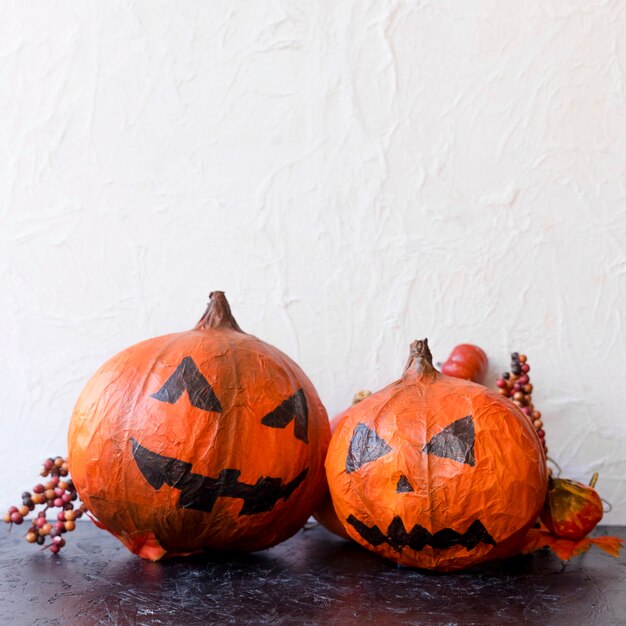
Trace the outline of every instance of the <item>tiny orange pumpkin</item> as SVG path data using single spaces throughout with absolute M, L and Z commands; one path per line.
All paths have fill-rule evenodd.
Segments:
M 480 384 L 484 383 L 488 368 L 488 359 L 486 354 L 480 347 L 470 344 L 460 344 L 455 347 L 448 358 L 444 363 L 441 368 L 442 373 L 448 376 L 459 378 L 467 379 Z
M 593 530 L 603 517 L 603 505 L 600 497 L 593 487 L 569 479 L 557 478 L 550 478 L 545 504 L 540 515 L 541 520 L 550 532 L 559 537 L 575 540 L 583 539 Z

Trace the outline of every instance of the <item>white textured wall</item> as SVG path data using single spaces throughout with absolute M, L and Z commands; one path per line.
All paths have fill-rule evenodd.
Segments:
M 66 451 L 65 435 L 74 400 L 88 377 L 105 358 L 140 339 L 193 326 L 211 289 L 225 289 L 242 327 L 282 348 L 309 372 L 331 414 L 345 406 L 358 388 L 382 386 L 400 374 L 410 340 L 427 335 L 440 359 L 459 341 L 477 342 L 491 355 L 494 374 L 508 364 L 509 350 L 526 351 L 532 367 L 536 403 L 544 413 L 551 454 L 569 476 L 585 480 L 598 469 L 600 493 L 615 505 L 606 521 L 626 523 L 625 313 L 626 309 L 626 3 L 618 1 L 350 2 L 154 2 L 44 2 L 4 2 L 0 24 L 0 447 L 2 508 L 30 486 L 41 458 Z

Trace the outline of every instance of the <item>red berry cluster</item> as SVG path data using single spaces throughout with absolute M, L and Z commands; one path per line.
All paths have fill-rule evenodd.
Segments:
M 46 537 L 50 537 L 49 549 L 54 553 L 58 553 L 65 544 L 62 534 L 75 529 L 76 525 L 75 521 L 81 517 L 86 509 L 83 505 L 75 509 L 74 503 L 77 499 L 77 493 L 69 474 L 67 460 L 59 456 L 45 461 L 40 475 L 50 479 L 45 483 L 39 483 L 33 487 L 32 492 L 26 491 L 22 493 L 22 507 L 11 506 L 3 518 L 6 523 L 21 525 L 38 504 L 45 506 L 31 522 L 31 526 L 26 534 L 26 540 L 30 543 L 45 545 Z M 56 508 L 61 509 L 56 516 L 57 521 L 52 523 L 47 520 L 47 510 Z
M 543 423 L 541 419 L 541 412 L 535 409 L 532 400 L 533 385 L 531 384 L 529 375 L 530 367 L 527 361 L 527 356 L 514 351 L 511 355 L 511 371 L 502 373 L 502 377 L 495 381 L 499 389 L 499 393 L 511 399 L 529 418 L 532 421 L 538 435 L 542 442 L 546 454 L 548 450 L 545 441 L 545 433 L 543 429 Z

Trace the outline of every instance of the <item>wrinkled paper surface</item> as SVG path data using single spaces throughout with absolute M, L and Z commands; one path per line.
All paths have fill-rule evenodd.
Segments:
M 211 329 L 167 335 L 146 341 L 121 352 L 105 363 L 87 384 L 76 405 L 69 430 L 69 460 L 71 473 L 82 500 L 104 528 L 120 539 L 131 551 L 150 559 L 196 552 L 203 549 L 251 551 L 266 548 L 282 541 L 300 529 L 324 495 L 324 459 L 330 435 L 327 415 L 312 385 L 300 368 L 283 353 L 248 334 L 222 329 Z M 166 484 L 154 489 L 138 466 L 131 449 L 133 440 L 153 453 L 173 459 L 168 471 L 179 461 L 190 464 L 192 473 L 216 479 L 224 469 L 240 471 L 239 482 L 254 486 L 263 478 L 280 479 L 281 486 L 289 482 L 306 470 L 306 476 L 287 498 L 280 497 L 269 511 L 240 515 L 244 503 L 240 497 L 218 497 L 210 512 L 179 507 L 181 488 Z M 186 390 L 176 399 L 161 392 L 162 401 L 154 397 L 186 358 L 190 356 L 220 403 L 221 412 L 194 407 Z M 308 409 L 308 443 L 294 436 L 296 419 L 281 427 L 268 427 L 260 421 L 302 388 Z
M 335 510 L 349 536 L 366 548 L 402 564 L 428 569 L 451 570 L 463 568 L 488 559 L 503 557 L 517 552 L 526 533 L 544 503 L 547 486 L 547 473 L 544 454 L 539 438 L 527 417 L 508 400 L 482 386 L 466 381 L 442 376 L 438 379 L 399 380 L 346 411 L 332 438 L 326 463 L 328 482 Z M 433 544 L 453 542 L 457 532 L 469 545 L 478 537 L 474 546 L 455 545 L 441 549 L 427 544 L 417 551 L 411 548 L 407 537 L 412 532 L 425 537 Z M 472 433 L 460 432 L 471 422 L 473 429 L 473 446 L 471 452 L 464 444 Z M 484 527 L 494 544 L 482 541 L 479 527 Z M 369 450 L 354 450 L 358 436 Z M 363 425 L 372 433 L 364 438 Z M 365 531 L 359 533 L 354 524 L 360 524 Z M 362 536 L 368 533 L 375 545 Z M 406 491 L 406 480 L 413 490 Z

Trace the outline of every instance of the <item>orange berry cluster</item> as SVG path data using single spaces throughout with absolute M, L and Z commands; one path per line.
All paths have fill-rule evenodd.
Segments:
M 25 538 L 30 543 L 45 545 L 46 537 L 50 538 L 49 548 L 53 554 L 58 553 L 65 544 L 62 534 L 73 531 L 76 526 L 75 521 L 81 517 L 86 509 L 83 505 L 76 509 L 74 503 L 77 499 L 77 492 L 71 480 L 66 459 L 60 457 L 50 458 L 44 461 L 40 475 L 49 478 L 48 482 L 38 484 L 33 487 L 32 492 L 26 491 L 22 493 L 22 507 L 11 506 L 3 518 L 4 522 L 11 524 L 20 525 L 24 522 L 26 517 L 39 505 L 45 506 L 32 521 Z M 60 508 L 56 516 L 56 521 L 52 522 L 48 521 L 47 516 L 48 509 Z
M 512 400 L 532 422 L 547 454 L 548 449 L 546 445 L 541 412 L 535 409 L 532 400 L 533 385 L 531 384 L 529 375 L 530 367 L 527 361 L 527 356 L 514 351 L 511 355 L 511 370 L 503 373 L 501 377 L 496 382 L 499 389 L 499 393 Z

